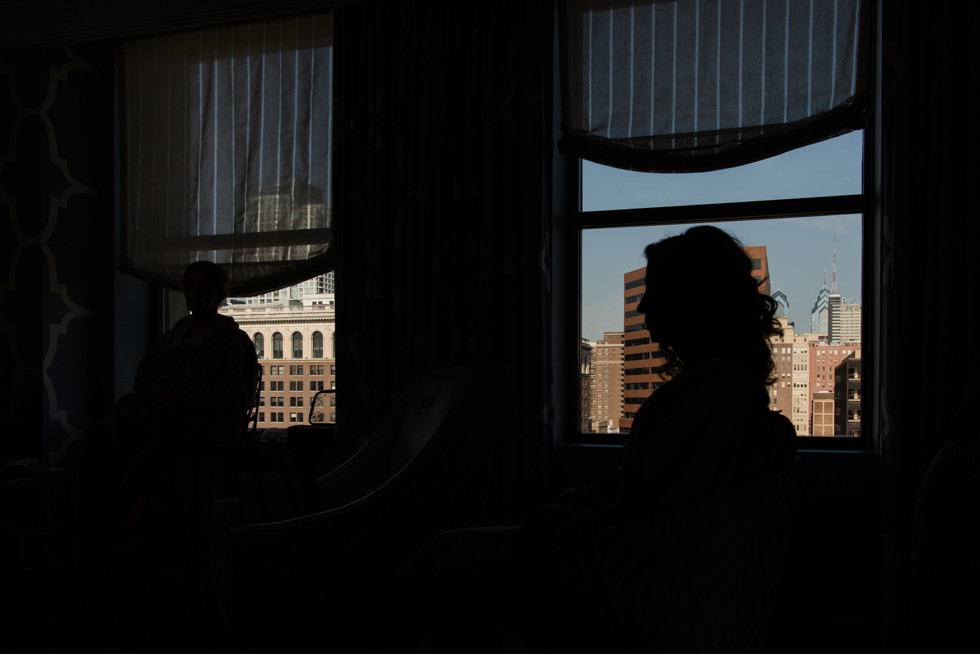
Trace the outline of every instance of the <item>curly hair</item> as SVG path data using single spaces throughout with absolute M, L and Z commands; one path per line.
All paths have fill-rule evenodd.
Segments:
M 673 313 L 665 317 L 675 328 L 658 343 L 667 362 L 666 371 L 673 376 L 683 369 L 685 353 L 705 352 L 724 338 L 724 350 L 744 363 L 763 384 L 770 385 L 775 382 L 771 345 L 772 338 L 784 333 L 776 317 L 777 303 L 772 297 L 759 291 L 762 282 L 752 277 L 752 261 L 736 238 L 721 229 L 708 225 L 692 227 L 679 235 L 666 238 L 647 246 L 644 252 L 647 259 L 647 293 L 655 293 L 651 298 L 644 298 L 648 318 L 658 310 Z M 659 280 L 652 289 L 650 280 Z

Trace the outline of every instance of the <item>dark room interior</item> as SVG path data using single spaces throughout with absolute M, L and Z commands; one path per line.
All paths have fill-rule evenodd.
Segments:
M 568 140 L 570 113 L 563 103 L 563 0 L 474 2 L 443 0 L 254 0 L 249 2 L 89 3 L 43 1 L 6 3 L 0 11 L 0 456 L 10 471 L 0 478 L 4 581 L 0 585 L 0 650 L 11 652 L 236 651 L 273 633 L 277 651 L 347 650 L 342 622 L 351 614 L 380 631 L 395 629 L 373 592 L 392 548 L 416 549 L 441 530 L 472 525 L 513 525 L 560 490 L 593 479 L 620 461 L 622 446 L 585 439 L 578 425 L 581 232 L 590 227 L 579 208 L 579 170 L 593 152 Z M 333 271 L 336 281 L 336 426 L 331 438 L 360 445 L 398 421 L 408 383 L 433 370 L 484 367 L 495 373 L 473 382 L 442 429 L 467 433 L 466 444 L 435 451 L 416 474 L 359 514 L 242 520 L 242 506 L 206 503 L 205 548 L 201 586 L 208 609 L 193 613 L 183 560 L 151 571 L 132 561 L 104 606 L 92 598 L 101 577 L 84 545 L 86 508 L 74 472 L 76 447 L 102 426 L 118 398 L 130 391 L 141 356 L 168 326 L 164 285 L 130 273 L 122 255 L 128 168 L 123 134 L 120 53 L 127 40 L 326 13 L 332 20 L 331 227 L 329 247 L 281 281 Z M 864 190 L 854 199 L 863 217 L 863 406 L 859 446 L 800 438 L 801 494 L 766 652 L 978 651 L 978 548 L 953 565 L 916 557 L 919 502 L 924 478 L 949 493 L 940 515 L 975 545 L 980 525 L 980 475 L 973 419 L 976 349 L 951 333 L 970 323 L 969 284 L 979 281 L 980 212 L 977 208 L 976 99 L 980 94 L 980 21 L 974 4 L 858 0 L 863 29 L 862 88 L 844 128 L 864 129 Z M 576 626 L 543 606 L 539 615 L 523 616 L 546 631 L 574 633 Z M 834 135 L 814 129 L 777 145 L 781 152 Z M 470 395 L 496 404 L 485 420 L 468 418 Z M 666 223 L 743 217 L 663 213 L 654 214 Z M 476 631 L 470 651 L 491 651 Z M 54 516 L 61 527 L 27 533 Z M 607 226 L 633 224 L 641 219 L 623 214 Z M 936 458 L 954 447 L 956 467 Z M 258 280 L 253 293 L 283 287 Z M 651 4 L 611 0 L 611 8 Z M 216 587 L 225 604 L 210 605 Z

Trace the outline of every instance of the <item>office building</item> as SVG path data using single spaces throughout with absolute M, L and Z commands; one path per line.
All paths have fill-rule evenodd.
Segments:
M 285 428 L 292 424 L 307 423 L 312 400 L 317 390 L 336 389 L 335 327 L 336 321 L 333 296 L 309 294 L 304 299 L 272 304 L 226 304 L 219 312 L 235 319 L 242 330 L 252 338 L 263 374 L 259 403 L 257 429 Z M 334 408 L 325 414 L 326 422 L 335 422 L 336 412 Z M 336 406 L 336 394 L 329 394 L 328 405 Z
M 623 410 L 623 381 L 625 332 L 605 332 L 602 339 L 591 343 L 590 381 L 590 394 L 589 431 L 599 433 L 618 432 Z

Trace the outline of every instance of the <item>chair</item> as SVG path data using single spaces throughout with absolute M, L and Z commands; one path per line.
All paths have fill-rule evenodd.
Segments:
M 503 366 L 465 366 L 440 369 L 419 375 L 406 387 L 381 425 L 347 461 L 317 480 L 317 512 L 273 523 L 240 524 L 241 507 L 236 497 L 215 502 L 212 541 L 219 603 L 227 631 L 238 648 L 273 642 L 283 646 L 282 633 L 297 638 L 319 635 L 326 619 L 336 630 L 351 624 L 343 618 L 370 611 L 370 604 L 381 593 L 387 576 L 434 535 L 448 528 L 480 524 L 488 499 L 489 462 L 506 372 Z

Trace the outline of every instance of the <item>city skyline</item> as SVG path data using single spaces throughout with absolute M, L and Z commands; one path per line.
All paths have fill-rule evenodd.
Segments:
M 582 162 L 582 211 L 629 209 L 850 194 L 861 193 L 862 133 L 855 132 L 772 158 L 734 169 L 694 174 L 653 174 L 621 170 Z M 836 283 L 842 298 L 861 303 L 862 220 L 860 214 L 708 223 L 730 232 L 746 246 L 765 245 L 768 251 L 772 291 L 783 290 L 790 303 L 789 319 L 802 331 L 809 331 L 810 313 L 825 278 L 829 290 L 834 272 L 834 253 L 836 248 Z M 622 330 L 622 274 L 647 265 L 642 250 L 647 244 L 683 231 L 689 224 L 582 230 L 581 335 L 591 341 L 601 337 L 604 331 Z

